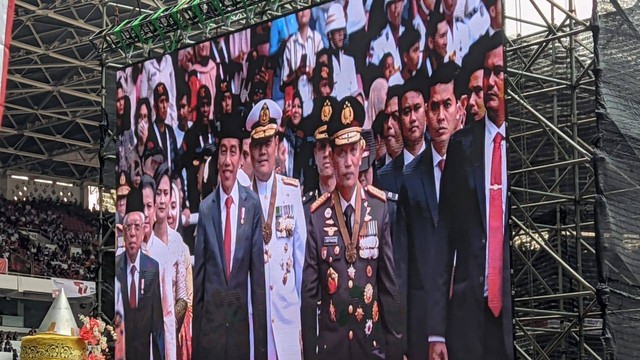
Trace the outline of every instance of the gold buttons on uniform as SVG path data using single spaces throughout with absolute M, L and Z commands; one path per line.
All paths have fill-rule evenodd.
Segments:
M 353 280 L 349 280 L 348 283 L 348 287 L 351 288 L 353 287 Z
M 349 314 L 352 314 L 353 312 L 353 306 L 351 305 L 350 304 L 348 308 Z
M 377 343 L 374 339 L 373 342 L 373 347 L 377 347 Z
M 353 331 L 350 330 L 349 333 L 349 338 L 350 340 L 353 339 Z

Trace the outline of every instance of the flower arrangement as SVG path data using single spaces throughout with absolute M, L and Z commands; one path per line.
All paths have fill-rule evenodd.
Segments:
M 82 328 L 80 330 L 80 338 L 86 342 L 88 350 L 84 360 L 105 360 L 109 351 L 107 343 L 107 335 L 110 335 L 114 341 L 118 338 L 112 326 L 106 324 L 101 319 L 80 315 L 79 317 L 83 324 Z

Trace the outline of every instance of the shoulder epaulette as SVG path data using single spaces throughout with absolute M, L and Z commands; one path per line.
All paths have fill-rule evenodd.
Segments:
M 326 202 L 329 198 L 331 194 L 329 193 L 324 193 L 311 205 L 310 210 L 311 213 L 314 213 L 317 208 L 321 206 L 324 202 Z
M 283 183 L 284 184 L 290 186 L 299 187 L 299 180 L 294 178 L 282 176 L 281 179 Z
M 366 191 L 375 197 L 384 202 L 386 202 L 387 198 L 387 196 L 384 191 L 381 190 L 371 185 L 369 185 L 366 187 Z
M 386 196 L 387 200 L 392 201 L 397 201 L 398 199 L 398 194 L 393 192 L 386 192 Z

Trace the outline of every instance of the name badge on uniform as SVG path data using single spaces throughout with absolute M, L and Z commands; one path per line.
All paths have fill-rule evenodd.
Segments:
M 275 210 L 276 214 L 276 231 L 277 237 L 292 237 L 295 227 L 295 221 L 293 209 L 293 205 L 280 205 L 282 206 L 277 206 Z
M 325 236 L 324 239 L 323 245 L 327 246 L 332 245 L 337 245 L 338 241 L 338 237 L 336 236 Z
M 370 220 L 365 223 L 361 230 L 360 235 L 360 239 L 359 243 L 360 247 L 359 252 L 359 256 L 364 259 L 377 259 L 379 254 L 379 250 L 378 227 L 377 220 Z

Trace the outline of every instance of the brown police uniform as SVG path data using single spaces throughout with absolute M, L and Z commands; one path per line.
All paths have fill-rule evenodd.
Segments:
M 348 228 L 337 189 L 330 194 L 324 194 L 311 205 L 307 228 L 308 232 L 305 263 L 303 270 L 302 303 L 302 324 L 304 359 L 401 359 L 402 324 L 399 296 L 394 264 L 388 212 L 385 193 L 371 186 L 363 188 L 357 183 L 355 191 L 355 208 L 352 214 L 352 236 L 349 236 Z M 364 108 L 354 97 L 347 97 L 340 102 L 341 113 L 334 114 L 328 127 L 328 133 L 335 145 L 342 145 L 361 141 L 359 119 L 364 120 Z

